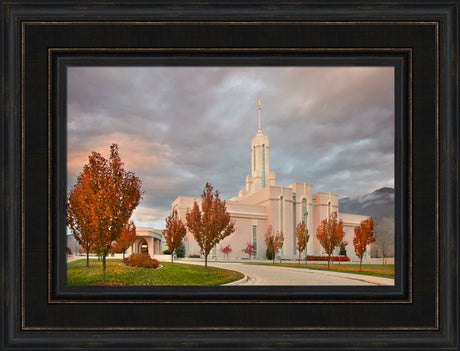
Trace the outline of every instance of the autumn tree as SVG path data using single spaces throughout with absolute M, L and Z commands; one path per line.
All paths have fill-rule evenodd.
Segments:
M 305 249 L 306 251 L 308 241 L 310 236 L 307 229 L 306 228 L 305 223 L 306 222 L 302 221 L 296 225 L 296 234 L 297 242 L 296 247 L 299 254 L 298 264 L 300 265 L 300 258 L 301 254 Z M 306 252 L 305 259 L 307 265 L 307 254 Z
M 89 267 L 89 252 L 93 249 L 94 243 L 92 221 L 92 213 L 91 209 L 84 200 L 84 189 L 90 185 L 89 174 L 80 174 L 79 181 L 73 188 L 68 197 L 66 216 L 66 222 L 79 246 L 86 252 L 86 266 Z
M 222 248 L 220 248 L 220 251 L 225 255 L 228 260 L 229 256 L 229 255 L 232 251 L 232 249 L 230 245 L 228 245 Z
M 100 153 L 94 152 L 89 156 L 89 162 L 84 167 L 78 178 L 76 183 L 69 193 L 67 204 L 67 224 L 76 237 L 85 238 L 84 242 L 91 243 L 92 247 L 102 259 L 103 267 L 103 280 L 105 284 L 106 268 L 106 257 L 112 246 L 112 242 L 119 238 L 132 213 L 139 203 L 142 196 L 140 179 L 132 172 L 126 171 L 119 155 L 117 144 L 111 144 L 110 149 L 110 157 L 108 161 Z
M 232 234 L 235 230 L 235 226 L 226 207 L 226 202 L 219 198 L 220 194 L 218 190 L 214 190 L 211 184 L 206 183 L 205 187 L 201 196 L 201 209 L 195 200 L 193 207 L 186 214 L 186 223 L 187 227 L 194 237 L 201 250 L 201 252 L 205 257 L 205 269 L 207 269 L 207 258 L 212 248 L 224 238 Z
M 360 272 L 362 267 L 362 261 L 364 254 L 367 250 L 368 245 L 376 241 L 373 235 L 374 225 L 372 217 L 369 218 L 361 222 L 360 225 L 354 228 L 354 233 L 353 244 L 355 252 L 357 256 L 360 260 Z
M 109 254 L 123 253 L 122 252 L 122 251 L 118 245 L 116 241 L 115 241 L 111 243 L 113 244 L 112 245 L 110 251 L 109 249 Z
M 330 258 L 335 248 L 343 241 L 344 233 L 343 228 L 343 224 L 342 220 L 338 220 L 337 216 L 337 212 L 333 212 L 329 219 L 322 220 L 317 229 L 316 237 L 322 246 L 328 256 L 328 270 L 330 267 Z
M 248 254 L 249 258 L 248 256 L 249 260 L 253 254 L 254 255 L 256 252 L 255 246 L 250 242 L 248 241 L 245 248 L 242 249 L 243 252 L 247 254 Z
M 166 243 L 171 254 L 171 262 L 173 262 L 174 255 L 180 247 L 181 243 L 187 232 L 186 227 L 183 223 L 178 216 L 177 210 L 174 209 L 170 215 L 166 219 L 166 228 L 163 232 L 163 236 L 165 237 Z
M 116 243 L 123 255 L 123 259 L 125 258 L 125 254 L 128 248 L 132 246 L 136 239 L 136 227 L 133 221 L 130 220 L 129 222 L 124 225 L 122 233 L 118 239 L 117 238 Z
M 276 254 L 277 254 L 282 247 L 284 242 L 284 234 L 279 232 L 273 233 L 272 226 L 269 226 L 267 231 L 265 235 L 265 242 L 267 250 L 267 258 L 268 256 L 272 257 L 273 263 L 274 264 Z

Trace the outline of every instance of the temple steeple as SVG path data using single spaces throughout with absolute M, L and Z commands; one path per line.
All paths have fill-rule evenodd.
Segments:
M 262 132 L 261 125 L 261 99 L 258 100 L 258 105 L 259 121 L 259 126 L 258 131 Z
M 246 190 L 242 190 L 239 196 L 243 197 L 256 192 L 266 187 L 266 186 L 275 185 L 275 173 L 269 171 L 269 138 L 263 134 L 261 127 L 261 101 L 259 98 L 258 103 L 258 112 L 259 122 L 257 134 L 252 138 L 251 145 L 251 174 L 246 177 Z

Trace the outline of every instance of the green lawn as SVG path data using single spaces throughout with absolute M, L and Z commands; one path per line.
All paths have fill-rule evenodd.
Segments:
M 161 262 L 162 268 L 156 269 L 128 267 L 121 264 L 121 260 L 115 259 L 107 259 L 106 281 L 106 285 L 133 285 L 140 286 L 163 285 L 182 285 L 186 286 L 195 285 L 220 285 L 241 279 L 245 276 L 238 272 L 212 267 L 208 267 L 206 272 L 203 266 L 175 263 L 171 263 Z M 77 286 L 84 285 L 102 285 L 102 262 L 97 260 L 90 260 L 90 267 L 86 268 L 86 259 L 83 259 L 67 263 L 67 285 Z
M 308 268 L 314 270 L 334 271 L 339 272 L 360 274 L 394 279 L 394 264 L 388 264 L 384 265 L 378 264 L 363 264 L 361 273 L 359 270 L 359 264 L 347 264 L 343 263 L 339 264 L 335 262 L 335 263 L 330 265 L 330 269 L 327 268 L 327 263 L 323 264 L 313 263 L 308 263 Z M 277 263 L 273 264 L 276 266 L 285 267 L 301 268 L 305 268 L 305 262 L 303 262 L 299 265 L 295 263 L 285 263 L 281 264 Z M 272 265 L 272 263 L 260 263 L 248 262 L 245 264 L 253 264 Z

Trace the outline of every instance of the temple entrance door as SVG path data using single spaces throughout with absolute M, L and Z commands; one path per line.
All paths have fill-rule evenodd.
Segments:
M 145 240 L 141 240 L 143 241 L 140 241 L 138 248 L 138 252 L 141 253 L 148 253 L 148 245 L 146 241 Z

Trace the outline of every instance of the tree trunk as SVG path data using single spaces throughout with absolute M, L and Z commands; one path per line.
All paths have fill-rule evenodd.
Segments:
M 122 257 L 124 261 L 125 258 L 125 254 L 126 250 L 122 252 L 123 256 Z
M 103 256 L 102 259 L 103 263 L 102 261 L 103 265 L 103 283 L 107 282 L 106 281 L 106 256 Z
M 86 251 L 87 256 L 87 260 L 85 261 L 87 261 L 87 265 L 85 266 L 89 267 L 89 250 Z
M 328 255 L 328 269 L 330 269 L 330 259 L 331 255 Z
M 174 251 L 172 251 L 171 254 L 171 263 L 173 263 Z
M 299 255 L 298 264 L 300 267 L 300 261 L 301 253 L 299 250 Z
M 385 257 L 383 253 L 382 254 L 382 265 L 385 265 Z
M 362 269 L 362 256 L 360 259 L 360 273 Z
M 207 262 L 208 254 L 206 254 L 205 257 L 205 270 L 207 270 Z

